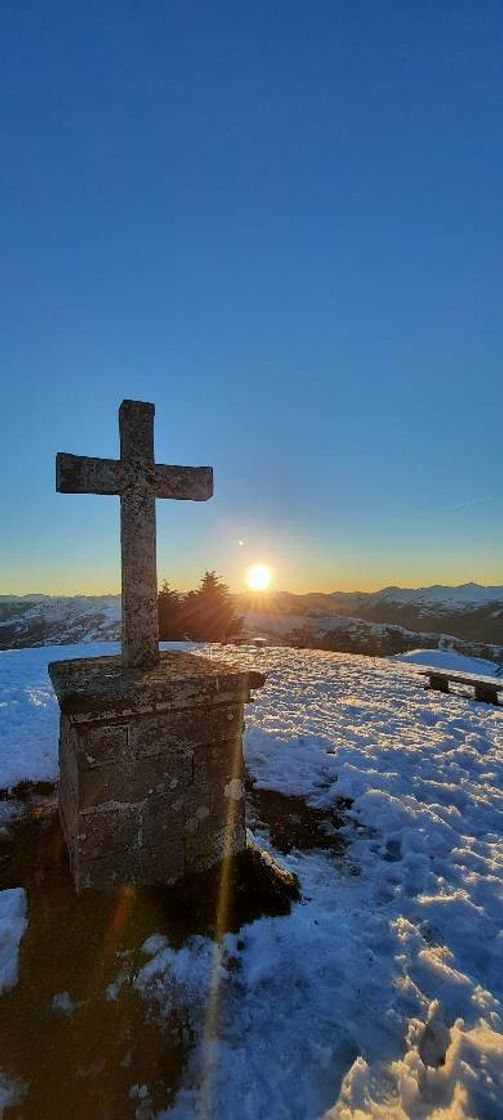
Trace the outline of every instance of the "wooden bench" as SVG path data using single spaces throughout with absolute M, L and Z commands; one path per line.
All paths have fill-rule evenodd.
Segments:
M 450 693 L 449 682 L 470 686 L 474 689 L 474 699 L 499 706 L 498 693 L 503 693 L 503 679 L 484 677 L 480 677 L 474 674 L 461 674 L 454 671 L 425 668 L 419 674 L 429 678 L 429 682 L 425 687 L 445 693 Z

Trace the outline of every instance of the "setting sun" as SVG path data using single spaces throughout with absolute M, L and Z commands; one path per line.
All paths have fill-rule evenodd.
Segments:
M 268 588 L 271 580 L 271 570 L 267 565 L 261 564 L 255 564 L 248 570 L 246 579 L 247 580 L 248 587 L 254 591 L 263 591 Z

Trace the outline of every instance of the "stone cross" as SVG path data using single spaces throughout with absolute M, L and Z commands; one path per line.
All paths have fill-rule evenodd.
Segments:
M 155 405 L 125 399 L 119 408 L 120 459 L 102 459 L 58 453 L 56 457 L 56 490 L 63 493 L 88 493 L 120 496 L 121 512 L 122 612 L 122 658 L 127 667 L 138 668 L 154 665 L 159 659 L 159 643 L 157 587 L 155 498 L 205 500 L 213 495 L 213 473 L 211 467 L 191 467 L 160 465 L 155 463 L 153 432 Z

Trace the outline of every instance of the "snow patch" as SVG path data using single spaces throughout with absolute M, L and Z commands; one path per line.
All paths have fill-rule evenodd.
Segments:
M 416 649 L 393 657 L 391 660 L 409 664 L 455 671 L 459 673 L 465 673 L 484 676 L 493 676 L 497 674 L 498 666 L 495 662 L 477 658 L 468 657 L 450 650 Z
M 21 887 L 0 891 L 0 993 L 12 989 L 18 981 L 18 958 L 19 946 L 27 926 L 27 903 L 25 891 Z
M 52 1009 L 57 1012 L 66 1016 L 72 1015 L 75 1010 L 84 1005 L 83 1001 L 73 1001 L 68 991 L 66 991 L 55 994 L 52 1001 Z

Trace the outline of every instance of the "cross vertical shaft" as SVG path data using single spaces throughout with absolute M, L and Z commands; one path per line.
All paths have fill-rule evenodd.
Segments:
M 121 495 L 122 625 L 122 659 L 132 668 L 155 664 L 159 659 L 159 630 L 158 625 L 155 499 L 132 488 Z M 121 461 L 130 464 L 133 469 L 139 470 L 154 466 L 154 441 L 153 436 L 154 408 L 152 404 L 126 400 L 120 406 L 119 417 Z

